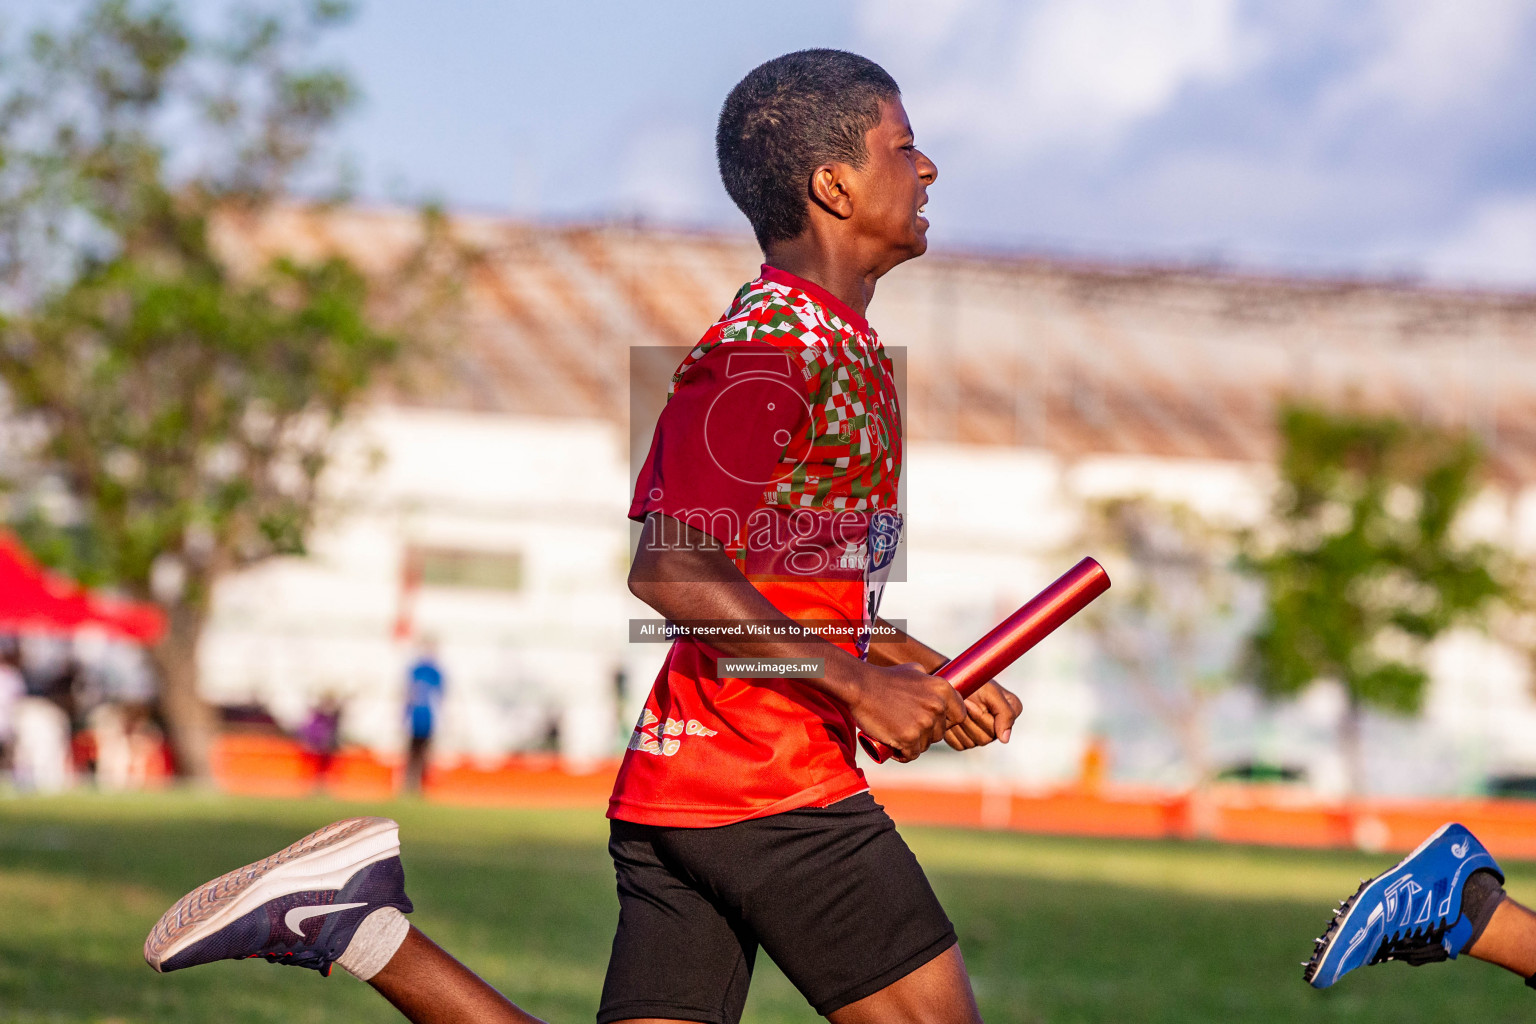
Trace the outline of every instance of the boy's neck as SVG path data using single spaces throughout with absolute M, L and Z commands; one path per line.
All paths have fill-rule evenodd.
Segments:
M 807 231 L 796 238 L 773 243 L 765 248 L 764 259 L 766 264 L 818 285 L 836 297 L 861 316 L 867 316 L 867 308 L 880 273 L 863 268 L 861 261 L 839 247 L 829 246 L 812 231 Z

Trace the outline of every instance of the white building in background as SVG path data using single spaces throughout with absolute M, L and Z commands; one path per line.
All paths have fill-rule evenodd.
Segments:
M 460 240 L 475 253 L 463 333 L 430 369 L 390 390 L 348 427 L 348 456 L 331 480 L 332 507 L 306 558 L 272 562 L 221 585 L 203 653 L 206 695 L 221 703 L 262 702 L 292 725 L 328 690 L 346 699 L 345 733 L 386 752 L 402 744 L 401 699 L 412 648 L 397 624 L 436 638 L 449 685 L 439 753 L 493 759 L 513 750 L 553 745 L 576 765 L 620 751 L 665 647 L 628 644 L 628 619 L 650 614 L 626 592 L 629 487 L 673 367 L 759 263 L 750 240 L 619 226 L 561 228 L 466 218 L 455 223 Z M 887 347 L 905 356 L 907 581 L 888 587 L 884 612 L 935 646 L 957 650 L 1083 555 L 1074 545 L 1087 500 L 1148 494 L 1236 526 L 1258 522 L 1272 499 L 1275 403 L 1288 395 L 1390 410 L 1479 433 L 1490 449 L 1497 483 L 1479 503 L 1475 527 L 1527 551 L 1536 541 L 1536 297 L 1444 292 L 1387 283 L 1262 279 L 1199 270 L 1124 268 L 1002 257 L 932 255 L 896 270 L 882 285 L 869 312 Z M 1130 690 L 1113 682 L 1085 632 L 1068 627 L 1008 673 L 1026 705 L 1012 744 L 957 758 L 941 753 L 895 771 L 993 776 L 1042 785 L 1075 777 L 1091 736 L 1106 738 L 1114 778 L 1175 784 L 1183 779 L 1176 746 Z M 1373 788 L 1380 792 L 1469 791 L 1489 773 L 1536 771 L 1536 707 L 1525 659 L 1472 634 L 1441 643 L 1425 715 L 1411 722 L 1372 717 L 1366 734 Z M 1298 764 L 1325 791 L 1343 780 L 1332 744 L 1340 696 L 1319 685 L 1297 701 L 1270 708 L 1239 686 L 1216 701 L 1208 726 L 1218 761 Z M 411 242 L 413 219 L 393 211 L 293 212 L 228 236 L 249 251 L 346 252 L 366 266 L 383 268 Z
M 221 584 L 202 656 L 205 693 L 220 704 L 261 703 L 284 723 L 298 724 L 326 691 L 344 700 L 346 734 L 384 751 L 402 744 L 404 684 L 417 637 L 433 637 L 448 682 L 439 749 L 490 759 L 558 737 L 560 750 L 577 762 L 608 756 L 617 734 L 616 676 L 630 660 L 625 624 L 633 601 L 622 583 L 628 537 L 624 519 L 626 470 L 622 440 L 611 423 L 500 416 L 476 412 L 382 406 L 359 418 L 349 431 L 347 468 L 332 485 L 336 498 L 306 557 L 275 560 Z

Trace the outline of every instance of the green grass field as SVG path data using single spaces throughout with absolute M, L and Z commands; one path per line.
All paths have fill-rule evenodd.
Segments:
M 258 801 L 181 795 L 0 800 L 0 1022 L 218 1022 L 382 1022 L 397 1019 L 383 1001 L 339 970 L 334 977 L 254 962 L 222 963 L 166 976 L 154 975 L 141 960 L 142 937 L 163 909 L 192 885 L 277 849 L 327 820 L 359 813 L 383 813 L 400 819 L 415 922 L 528 1009 L 554 1022 L 592 1021 L 617 908 L 605 848 L 606 824 L 596 812 L 488 811 L 409 803 L 364 806 L 321 801 Z M 1173 1022 L 1516 1021 L 1536 1016 L 1536 998 L 1512 975 L 1466 960 L 1415 970 L 1394 964 L 1355 974 L 1323 994 L 1303 985 L 1299 966 L 1335 901 L 1393 858 L 1203 845 L 1082 840 L 905 828 L 955 923 L 988 1022 Z M 766 958 L 760 958 L 746 1020 L 759 1024 L 818 1020 Z M 1536 893 L 1536 866 L 1508 865 L 1513 892 Z

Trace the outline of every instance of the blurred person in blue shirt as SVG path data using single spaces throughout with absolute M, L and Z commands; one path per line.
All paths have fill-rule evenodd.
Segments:
M 444 676 L 437 661 L 435 641 L 431 638 L 424 638 L 417 658 L 411 668 L 407 685 L 405 711 L 406 725 L 409 739 L 408 758 L 405 783 L 409 792 L 420 792 L 430 745 L 444 691 Z

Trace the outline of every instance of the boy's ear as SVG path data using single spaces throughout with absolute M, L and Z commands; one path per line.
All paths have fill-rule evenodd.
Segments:
M 853 204 L 847 185 L 846 166 L 838 163 L 828 163 L 817 167 L 812 173 L 810 180 L 810 198 L 818 206 L 839 219 L 849 219 L 853 212 Z

